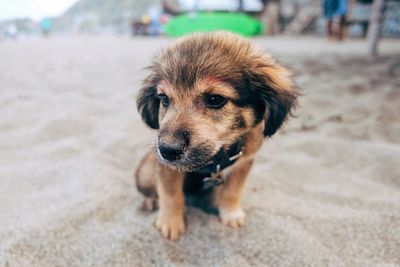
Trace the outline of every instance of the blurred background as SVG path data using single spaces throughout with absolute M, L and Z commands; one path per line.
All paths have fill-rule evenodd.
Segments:
M 133 0 L 61 0 L 57 1 L 41 0 L 30 1 L 26 0 L 7 1 L 3 0 L 0 5 L 0 37 L 3 39 L 31 37 L 47 34 L 57 35 L 64 34 L 112 34 L 137 36 L 142 35 L 157 36 L 162 35 L 177 36 L 198 30 L 206 31 L 218 29 L 227 29 L 246 35 L 297 35 L 304 34 L 318 36 L 326 35 L 330 31 L 338 30 L 342 27 L 346 28 L 345 36 L 349 38 L 365 38 L 372 24 L 379 23 L 379 36 L 394 38 L 400 38 L 400 0 L 383 0 L 375 1 L 375 10 L 373 6 L 373 0 L 227 0 L 220 1 L 204 0 L 149 0 L 145 1 Z M 329 20 L 333 21 L 332 30 L 328 29 L 327 24 Z M 378 21 L 374 20 L 374 14 L 380 17 Z
M 396 0 L 150 0 L 0 0 L 0 266 L 283 266 L 400 266 L 400 1 Z M 241 230 L 227 229 L 216 217 L 190 207 L 186 209 L 187 232 L 177 243 L 164 241 L 154 227 L 155 213 L 148 214 L 141 211 L 142 197 L 135 189 L 133 174 L 143 156 L 155 143 L 156 133 L 146 128 L 136 109 L 135 99 L 153 56 L 180 36 L 197 31 L 210 31 L 223 28 L 252 38 L 258 46 L 276 56 L 279 62 L 293 71 L 295 81 L 303 91 L 295 115 L 273 138 L 267 139 L 257 155 L 245 189 L 243 208 L 247 215 L 247 225 Z

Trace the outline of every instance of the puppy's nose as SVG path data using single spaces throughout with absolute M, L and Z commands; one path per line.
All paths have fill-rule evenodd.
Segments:
M 179 144 L 170 144 L 160 143 L 159 145 L 159 149 L 161 156 L 165 159 L 169 161 L 175 161 L 181 158 L 182 155 L 185 147 Z

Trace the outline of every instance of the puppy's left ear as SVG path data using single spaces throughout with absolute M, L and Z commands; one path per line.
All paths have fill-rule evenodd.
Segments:
M 265 108 L 264 119 L 265 125 L 264 132 L 264 136 L 269 137 L 275 134 L 278 129 L 279 129 L 291 113 L 292 109 L 297 105 L 297 98 L 299 95 L 298 87 L 294 83 L 291 78 L 292 74 L 285 68 L 279 65 L 272 59 L 267 59 L 269 61 L 265 64 L 266 59 L 264 58 L 262 64 L 258 63 L 256 68 L 253 68 L 253 84 L 256 88 L 256 93 L 264 102 Z
M 145 79 L 143 83 L 142 87 L 139 92 L 137 100 L 137 108 L 143 120 L 150 128 L 155 129 L 159 129 L 159 123 L 158 119 L 159 111 L 160 100 L 157 96 L 157 88 L 158 80 L 152 75 L 151 75 Z

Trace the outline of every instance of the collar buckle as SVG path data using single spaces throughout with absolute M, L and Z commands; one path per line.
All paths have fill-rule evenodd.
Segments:
M 243 155 L 243 151 L 241 150 L 240 149 L 239 153 L 238 153 L 234 155 L 229 158 L 229 161 L 233 161 L 237 159 Z
M 225 178 L 221 175 L 222 170 L 221 169 L 221 164 L 217 164 L 215 172 L 211 172 L 211 176 L 203 178 L 203 190 L 206 190 L 213 187 L 218 186 L 224 183 L 225 182 Z M 236 154 L 228 158 L 229 166 L 233 164 L 233 162 L 239 158 L 243 155 L 243 146 L 240 151 Z
M 217 186 L 223 183 L 224 181 L 223 177 L 221 175 L 221 166 L 219 163 L 216 167 L 216 171 L 215 173 L 211 173 L 211 176 L 209 177 L 205 177 L 203 180 L 203 189 L 205 190 L 215 186 Z

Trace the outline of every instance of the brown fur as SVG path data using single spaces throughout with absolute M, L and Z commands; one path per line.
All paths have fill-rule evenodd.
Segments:
M 158 197 L 159 210 L 156 226 L 165 238 L 176 239 L 185 231 L 183 185 L 186 174 L 204 165 L 222 148 L 226 149 L 240 138 L 244 140 L 243 155 L 231 166 L 223 170 L 222 174 L 225 178 L 225 183 L 215 188 L 212 193 L 212 203 L 218 210 L 222 222 L 234 228 L 243 226 L 245 217 L 240 205 L 246 176 L 251 168 L 254 155 L 263 143 L 264 137 L 273 135 L 280 127 L 296 104 L 298 90 L 292 81 L 290 72 L 279 64 L 270 56 L 254 46 L 250 40 L 225 32 L 194 34 L 180 39 L 156 57 L 150 69 L 151 73 L 145 80 L 137 101 L 139 111 L 148 126 L 159 131 L 157 147 L 146 156 L 140 164 L 135 176 L 138 189 L 146 196 L 147 208 L 153 209 Z M 184 148 L 178 160 L 171 161 L 167 160 L 161 156 L 159 148 L 162 144 L 178 145 Z M 228 100 L 225 105 L 217 109 L 208 107 L 205 99 L 210 95 L 219 95 Z M 167 95 L 169 104 L 165 107 L 160 101 L 159 94 Z

